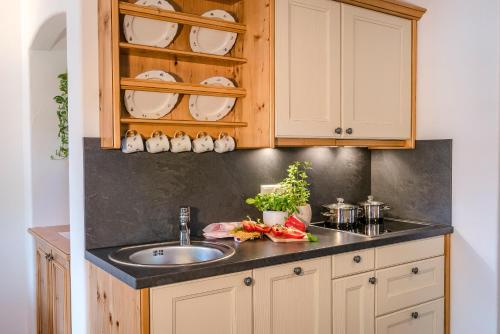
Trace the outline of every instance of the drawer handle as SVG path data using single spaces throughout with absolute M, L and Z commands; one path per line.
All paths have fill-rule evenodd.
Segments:
M 247 286 L 251 286 L 253 282 L 253 281 L 252 277 L 246 277 L 244 280 L 244 284 Z
M 354 255 L 353 261 L 356 263 L 360 263 L 362 259 L 361 256 L 357 255 L 355 257 Z
M 419 313 L 417 312 L 413 312 L 412 311 L 411 316 L 413 319 L 418 319 L 419 315 Z
M 369 283 L 374 285 L 376 282 L 376 278 L 374 277 L 372 277 L 368 279 Z
M 414 267 L 413 269 L 412 267 L 412 273 L 414 274 L 418 274 L 419 270 L 419 268 L 418 267 Z
M 303 269 L 301 267 L 297 267 L 293 269 L 294 273 L 297 275 L 301 275 L 303 273 Z

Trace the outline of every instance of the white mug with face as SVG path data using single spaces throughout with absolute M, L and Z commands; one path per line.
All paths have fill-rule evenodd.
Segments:
M 170 147 L 170 145 L 168 137 L 161 131 L 154 131 L 151 135 L 151 136 L 146 142 L 146 148 L 149 153 L 156 153 L 165 152 L 169 151 Z
M 215 151 L 218 153 L 222 153 L 230 151 L 234 151 L 235 147 L 235 142 L 233 138 L 227 134 L 225 133 L 220 133 L 219 137 L 215 142 Z
M 201 153 L 211 151 L 215 150 L 214 149 L 214 142 L 212 138 L 205 132 L 199 132 L 196 137 L 197 138 L 193 140 L 193 152 L 197 153 Z
M 174 136 L 171 140 L 171 152 L 175 153 L 191 151 L 192 147 L 191 139 L 190 139 L 188 135 L 181 131 L 177 131 L 174 135 Z
M 121 149 L 123 153 L 132 153 L 144 151 L 144 144 L 141 136 L 137 131 L 133 130 L 128 130 L 125 134 L 123 138 L 122 137 Z

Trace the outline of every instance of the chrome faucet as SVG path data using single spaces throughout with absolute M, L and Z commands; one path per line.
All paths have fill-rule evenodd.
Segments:
M 189 226 L 190 218 L 190 207 L 188 206 L 183 206 L 181 207 L 180 208 L 179 225 L 180 235 L 180 245 L 183 246 L 189 246 L 190 244 L 190 230 Z

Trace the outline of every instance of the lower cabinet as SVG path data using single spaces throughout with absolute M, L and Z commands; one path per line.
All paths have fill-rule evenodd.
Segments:
M 254 334 L 331 334 L 331 295 L 330 291 L 331 267 L 331 260 L 327 257 L 291 263 L 253 270 L 254 278 L 253 304 L 254 318 Z
M 444 334 L 444 299 L 441 298 L 437 300 L 406 309 L 384 316 L 377 318 L 376 323 L 376 334 L 432 334 Z
M 70 266 L 69 261 L 64 255 L 53 249 L 43 241 L 36 241 L 36 248 L 35 258 L 36 268 L 36 279 L 37 329 L 37 334 L 67 334 L 71 333 L 70 324 Z
M 251 270 L 234 274 L 165 286 L 151 289 L 150 294 L 151 325 L 150 323 L 151 334 L 192 334 L 196 333 L 217 334 L 252 334 L 252 305 Z
M 332 287 L 332 291 L 333 330 L 333 334 L 373 334 L 375 326 L 374 307 L 375 289 L 374 272 L 365 273 L 357 275 L 333 280 Z

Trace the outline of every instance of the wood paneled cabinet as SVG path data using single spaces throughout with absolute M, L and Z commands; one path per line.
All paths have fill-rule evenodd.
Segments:
M 226 334 L 252 334 L 252 288 L 245 284 L 246 280 L 251 279 L 252 271 L 247 271 L 234 274 L 199 280 L 191 282 L 170 285 L 151 289 L 150 294 L 151 334 L 184 334 L 203 333 Z
M 225 275 L 140 290 L 135 290 L 93 265 L 89 264 L 90 322 L 94 333 L 167 334 L 190 334 L 194 333 L 219 334 L 422 334 L 448 334 L 445 327 L 449 320 L 448 308 L 449 276 L 445 276 L 445 271 L 449 272 L 449 236 L 420 240 L 266 267 Z
M 331 145 L 348 145 L 402 147 L 410 148 L 414 145 L 415 80 L 416 18 L 406 17 L 369 9 L 329 0 L 276 0 L 275 55 L 275 128 L 276 142 L 278 146 Z
M 41 239 L 38 235 L 34 234 L 35 238 L 36 294 L 36 304 L 37 334 L 67 334 L 71 333 L 70 318 L 70 264 L 69 255 L 64 253 L 59 249 L 51 245 L 45 240 Z
M 291 334 L 295 333 L 324 334 L 331 334 L 331 316 L 330 283 L 331 263 L 327 257 L 258 269 L 253 271 L 254 279 L 253 296 L 254 334 Z

